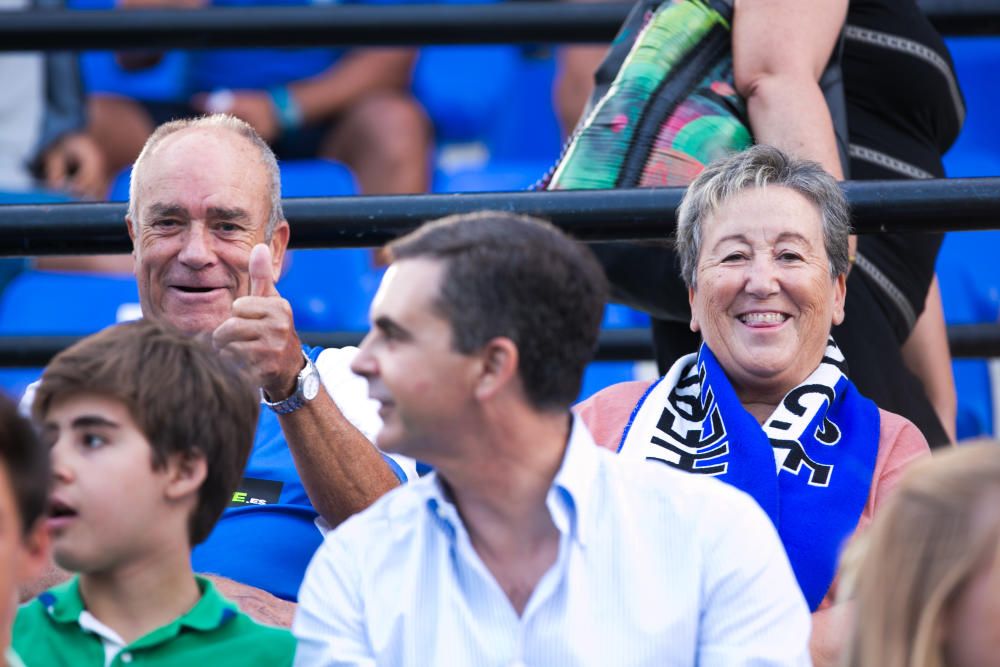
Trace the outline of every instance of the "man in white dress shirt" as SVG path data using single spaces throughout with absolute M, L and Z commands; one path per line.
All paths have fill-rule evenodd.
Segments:
M 772 524 L 747 495 L 717 481 L 646 462 L 627 463 L 596 447 L 585 427 L 569 413 L 597 339 L 607 287 L 600 269 L 588 251 L 546 223 L 501 212 L 451 217 L 431 224 L 389 245 L 393 261 L 371 308 L 372 327 L 352 367 L 367 378 L 384 423 L 376 444 L 385 451 L 401 453 L 432 465 L 436 472 L 391 493 L 329 534 L 307 570 L 293 627 L 299 642 L 295 665 L 678 665 L 723 666 L 808 665 L 809 614 Z

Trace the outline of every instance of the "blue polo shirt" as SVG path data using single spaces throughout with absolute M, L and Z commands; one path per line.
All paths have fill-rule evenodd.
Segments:
M 303 486 L 277 416 L 272 410 L 262 406 L 254 443 L 242 480 L 230 504 L 205 542 L 195 547 L 192 554 L 192 565 L 196 572 L 217 574 L 267 591 L 283 599 L 295 601 L 307 566 L 324 537 L 316 522 L 318 516 Z M 323 365 L 319 364 L 325 386 L 349 418 L 351 410 L 346 404 L 348 398 L 367 400 L 367 396 L 357 397 L 355 388 L 350 388 L 350 396 L 338 394 L 337 387 L 322 371 Z M 382 455 L 402 483 L 407 481 L 407 475 L 394 460 Z M 316 363 L 323 349 L 305 347 L 307 354 Z

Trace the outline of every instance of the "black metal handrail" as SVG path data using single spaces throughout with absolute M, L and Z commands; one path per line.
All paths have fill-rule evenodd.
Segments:
M 206 8 L 197 10 L 68 11 L 64 10 L 4 12 L 0 27 L 0 51 L 51 50 L 200 48 L 247 46 L 413 46 L 439 44 L 497 44 L 607 42 L 613 38 L 630 8 L 628 3 L 505 2 L 493 4 L 456 5 L 446 4 L 375 6 L 349 5 L 288 7 Z M 983 3 L 969 7 L 927 6 L 928 17 L 943 34 L 981 35 L 1000 34 L 1000 8 Z
M 83 336 L 49 335 L 0 336 L 0 368 L 35 368 L 45 366 L 55 354 L 80 340 Z M 649 330 L 645 328 L 609 329 L 601 332 L 596 359 L 604 361 L 625 361 L 652 360 L 654 356 Z M 979 358 L 1000 357 L 1000 324 L 975 324 L 971 325 L 952 325 L 948 327 L 948 337 L 952 356 L 958 358 Z M 358 345 L 365 333 L 356 331 L 310 332 L 299 332 L 303 342 L 310 345 L 326 347 L 340 347 Z
M 419 226 L 422 222 L 449 214 L 488 210 L 500 210 L 546 218 L 583 241 L 662 239 L 673 233 L 675 213 L 684 188 L 530 192 L 335 197 L 283 200 L 284 210 L 293 230 L 291 248 L 372 247 L 381 245 Z M 853 223 L 858 233 L 889 232 L 933 232 L 1000 228 L 1000 178 L 894 181 L 851 181 L 843 184 L 852 208 Z M 74 203 L 0 206 L 0 256 L 72 255 L 129 252 L 132 248 L 124 225 L 125 203 Z

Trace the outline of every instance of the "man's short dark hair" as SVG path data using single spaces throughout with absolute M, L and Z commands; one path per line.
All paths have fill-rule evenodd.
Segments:
M 79 394 L 96 394 L 122 402 L 150 444 L 153 470 L 162 469 L 171 455 L 204 455 L 208 472 L 199 492 L 198 504 L 188 522 L 191 546 L 204 541 L 227 505 L 240 480 L 253 442 L 259 413 L 259 396 L 248 377 L 199 338 L 186 336 L 163 324 L 148 319 L 112 326 L 81 341 L 56 356 L 44 372 L 33 403 L 33 417 L 40 424 L 55 401 Z
M 444 269 L 440 291 L 434 302 L 437 310 L 452 326 L 454 350 L 467 355 L 483 347 L 489 340 L 500 336 L 512 339 L 519 351 L 518 371 L 529 402 L 538 410 L 566 409 L 578 396 L 584 370 L 594 353 L 608 288 L 602 269 L 590 251 L 547 222 L 529 217 L 489 211 L 448 217 L 428 223 L 412 233 L 391 243 L 388 248 L 392 260 L 423 258 L 443 261 Z
M 30 422 L 19 414 L 17 406 L 9 397 L 0 393 L 0 463 L 6 471 L 20 519 L 22 536 L 27 536 L 46 512 L 51 481 L 51 472 L 48 450 L 40 442 Z

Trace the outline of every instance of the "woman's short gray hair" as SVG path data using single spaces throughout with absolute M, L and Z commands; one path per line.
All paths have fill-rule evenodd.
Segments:
M 848 273 L 849 265 L 848 239 L 850 232 L 850 214 L 847 200 L 835 179 L 817 163 L 793 158 L 773 146 L 757 145 L 744 151 L 710 164 L 688 187 L 677 213 L 676 248 L 681 264 L 682 277 L 688 287 L 694 287 L 698 260 L 700 255 L 703 222 L 723 204 L 744 190 L 769 186 L 781 186 L 795 191 L 813 203 L 820 212 L 825 245 L 832 277 Z
M 208 116 L 170 121 L 159 126 L 149 137 L 133 166 L 130 179 L 128 211 L 128 216 L 133 225 L 133 230 L 138 237 L 137 197 L 139 180 L 144 163 L 159 143 L 168 136 L 183 130 L 197 128 L 221 128 L 235 133 L 251 142 L 258 151 L 262 163 L 268 175 L 270 183 L 270 212 L 265 232 L 265 239 L 269 242 L 277 225 L 284 217 L 281 201 L 281 187 L 280 172 L 275 154 L 270 147 L 250 125 L 243 120 L 227 114 L 214 114 Z

